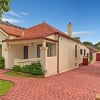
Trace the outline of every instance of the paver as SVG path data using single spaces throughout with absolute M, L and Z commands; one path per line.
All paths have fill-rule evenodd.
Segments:
M 95 62 L 94 64 L 87 66 L 83 66 L 77 69 L 71 71 L 65 72 L 61 74 L 52 76 L 45 78 L 29 78 L 13 77 L 2 74 L 4 71 L 5 70 L 0 70 L 0 79 L 10 80 L 11 81 L 15 83 L 15 85 L 13 89 L 5 96 L 2 97 L 3 100 L 95 100 L 96 94 L 99 94 L 100 92 L 100 62 Z

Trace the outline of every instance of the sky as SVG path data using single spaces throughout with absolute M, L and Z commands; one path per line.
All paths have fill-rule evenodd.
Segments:
M 39 24 L 43 22 L 45 22 L 51 25 L 64 32 L 67 32 L 67 26 L 69 22 L 71 22 L 73 27 L 73 37 L 80 37 L 81 41 L 89 41 L 95 43 L 99 42 L 100 40 L 100 0 L 12 0 L 11 5 L 10 3 L 11 11 L 7 13 L 4 13 L 3 15 L 3 19 L 4 21 L 8 21 L 14 24 L 24 27 L 30 27 Z

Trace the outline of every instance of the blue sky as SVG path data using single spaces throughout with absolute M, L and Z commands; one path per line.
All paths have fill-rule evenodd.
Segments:
M 90 41 L 94 43 L 100 41 L 100 0 L 12 0 L 12 3 L 9 5 L 11 6 L 11 10 L 9 13 L 5 13 L 3 16 L 3 20 L 7 20 L 12 23 L 19 25 L 19 26 L 28 27 L 38 24 L 45 21 L 46 22 L 51 25 L 59 29 L 64 32 L 68 31 L 67 30 L 67 25 L 70 21 L 72 23 L 73 27 L 73 36 L 78 36 L 80 37 L 82 41 Z

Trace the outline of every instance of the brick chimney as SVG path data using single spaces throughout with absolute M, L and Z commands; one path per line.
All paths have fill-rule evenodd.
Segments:
M 68 27 L 68 34 L 71 38 L 72 36 L 72 26 L 71 22 L 69 22 Z

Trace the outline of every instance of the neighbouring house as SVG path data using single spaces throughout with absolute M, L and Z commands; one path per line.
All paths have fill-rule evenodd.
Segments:
M 97 52 L 98 52 L 98 51 L 95 46 L 90 45 L 86 45 L 87 48 L 88 46 L 89 50 L 90 60 L 93 60 L 93 54 Z
M 100 61 L 100 50 L 98 50 L 98 51 L 93 53 L 93 61 Z
M 67 71 L 73 69 L 78 68 L 81 63 L 82 65 L 83 61 L 83 57 L 86 56 L 88 57 L 89 55 L 89 49 L 79 41 L 72 38 L 72 25 L 70 22 L 68 25 L 68 34 L 66 34 L 63 32 L 57 29 L 46 23 L 42 23 L 32 27 L 24 29 L 25 28 L 16 27 L 12 25 L 0 24 L 0 41 L 4 41 L 0 43 L 1 46 L 0 49 L 2 49 L 2 55 L 5 59 L 5 69 L 10 69 L 14 66 L 12 65 L 18 65 L 22 66 L 25 65 L 30 64 L 33 62 L 39 61 L 40 62 L 45 73 L 45 76 L 49 76 L 55 74 Z

